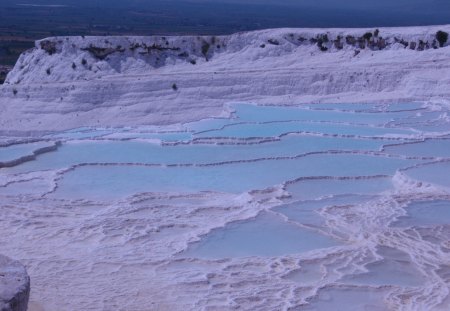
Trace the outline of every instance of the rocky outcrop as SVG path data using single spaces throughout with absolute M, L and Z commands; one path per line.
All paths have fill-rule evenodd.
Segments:
M 15 261 L 5 256 L 0 255 L 0 311 L 25 311 L 27 310 L 30 291 L 30 279 L 24 266 L 17 261 Z

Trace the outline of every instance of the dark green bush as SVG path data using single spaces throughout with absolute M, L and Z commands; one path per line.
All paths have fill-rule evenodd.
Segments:
M 205 41 L 202 45 L 201 50 L 202 54 L 206 57 L 207 54 L 210 48 L 210 44 L 206 42 Z
M 370 32 L 368 32 L 363 35 L 364 39 L 366 39 L 368 41 L 372 38 L 373 34 Z
M 448 38 L 448 33 L 443 31 L 438 31 L 436 34 L 436 39 L 438 40 L 440 47 L 443 47 L 446 42 L 447 42 Z
M 318 41 L 321 41 L 325 43 L 329 42 L 329 39 L 327 34 L 322 34 L 317 37 Z
M 46 51 L 49 55 L 52 55 L 57 52 L 56 47 L 56 42 L 55 42 L 48 40 L 43 40 L 45 41 L 41 41 L 40 44 L 41 48 Z

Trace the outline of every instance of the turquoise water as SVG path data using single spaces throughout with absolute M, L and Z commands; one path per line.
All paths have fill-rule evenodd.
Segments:
M 320 109 L 348 111 L 376 112 L 396 112 L 398 111 L 403 112 L 408 110 L 413 111 L 420 110 L 424 111 L 422 103 L 400 103 L 382 104 L 360 103 L 347 104 L 343 103 L 344 104 L 319 104 L 307 105 L 312 109 Z
M 293 224 L 285 222 L 279 217 L 271 213 L 263 213 L 253 220 L 236 223 L 232 223 L 221 229 L 214 230 L 198 243 L 194 243 L 188 251 L 183 253 L 186 258 L 191 256 L 205 258 L 243 257 L 252 256 L 267 256 L 271 257 L 308 251 L 320 248 L 332 247 L 338 244 L 338 242 L 330 238 L 311 230 L 302 228 Z
M 288 180 L 310 176 L 353 176 L 385 174 L 393 175 L 398 168 L 411 166 L 419 161 L 415 160 L 407 160 L 366 155 L 342 154 L 320 154 L 285 160 L 268 160 L 208 166 L 191 166 L 157 167 L 133 165 L 111 166 L 83 166 L 68 172 L 64 176 L 59 182 L 59 187 L 55 195 L 59 197 L 80 198 L 105 198 L 112 199 L 130 195 L 137 192 L 152 192 L 169 191 L 192 192 L 209 190 L 223 192 L 239 193 L 255 189 L 262 189 L 280 184 Z
M 214 130 L 202 132 L 194 135 L 194 137 L 231 137 L 240 138 L 263 137 L 275 137 L 283 134 L 300 132 L 305 133 L 313 133 L 329 135 L 349 135 L 361 137 L 375 137 L 379 138 L 397 136 L 402 135 L 406 136 L 416 134 L 412 131 L 407 129 L 402 129 L 364 126 L 340 124 L 317 123 L 313 123 L 298 121 L 286 122 L 263 123 L 251 124 L 246 123 L 240 124 L 234 124 L 219 130 Z
M 46 142 L 36 142 L 34 143 L 28 143 L 16 144 L 5 147 L 0 147 L 0 162 L 4 162 L 14 160 L 27 155 L 32 155 L 35 150 L 48 146 L 52 145 L 52 143 Z
M 298 310 L 318 311 L 325 310 L 346 311 L 351 310 L 384 311 L 389 310 L 384 301 L 385 291 L 371 288 L 343 287 L 338 288 L 326 288 L 320 291 L 318 296 L 310 301 L 308 305 L 302 307 Z
M 178 145 L 174 146 L 168 145 L 163 146 L 153 143 L 138 141 L 87 141 L 72 143 L 65 143 L 59 148 L 58 153 L 51 153 L 40 155 L 38 161 L 29 162 L 17 167 L 10 169 L 10 172 L 23 172 L 48 169 L 59 169 L 82 163 L 145 163 L 162 164 L 217 163 L 227 161 L 249 160 L 261 158 L 290 157 L 311 152 L 334 150 L 352 150 L 356 147 L 360 150 L 367 150 L 378 151 L 384 143 L 380 140 L 335 138 L 294 135 L 288 135 L 279 141 L 248 145 L 223 145 L 219 147 L 215 145 Z
M 368 195 L 377 194 L 394 188 L 390 177 L 377 177 L 379 178 L 359 179 L 358 180 L 352 179 L 345 179 L 341 180 L 337 179 L 315 179 L 303 180 L 289 185 L 285 188 L 297 199 L 306 200 L 310 200 L 339 195 L 349 194 Z
M 350 283 L 354 283 L 379 286 L 388 285 L 395 285 L 409 287 L 416 287 L 422 285 L 426 280 L 425 276 L 416 268 L 415 268 L 411 258 L 408 254 L 390 247 L 380 246 L 377 250 L 378 255 L 382 256 L 380 259 L 370 263 L 365 266 L 368 271 L 350 276 L 344 277 L 342 281 Z
M 440 111 L 434 111 L 416 103 L 383 105 L 353 104 L 319 104 L 301 108 L 236 104 L 231 119 L 217 118 L 168 127 L 116 128 L 80 128 L 46 136 L 63 142 L 57 151 L 38 155 L 35 160 L 0 170 L 0 200 L 13 200 L 10 204 L 28 204 L 35 199 L 56 208 L 86 205 L 100 215 L 87 219 L 88 227 L 106 214 L 108 230 L 117 231 L 114 241 L 136 236 L 125 244 L 133 250 L 137 241 L 159 248 L 145 250 L 152 261 L 153 251 L 170 256 L 164 260 L 195 265 L 203 282 L 206 276 L 217 275 L 225 285 L 232 278 L 231 284 L 247 272 L 270 285 L 281 284 L 292 290 L 294 310 L 387 310 L 386 300 L 387 294 L 406 305 L 405 294 L 418 298 L 409 302 L 425 301 L 430 292 L 429 286 L 446 286 L 447 262 L 442 255 L 447 246 L 446 236 L 450 217 L 450 141 L 448 137 L 449 123 Z M 39 144 L 20 144 L 0 149 L 0 161 L 31 153 Z M 312 294 L 297 307 L 297 295 Z M 114 228 L 110 222 L 122 224 L 130 220 L 130 226 Z M 254 271 L 247 271 L 248 264 L 258 264 Z M 227 277 L 230 266 L 236 270 Z M 163 272 L 171 277 L 170 269 Z
M 450 139 L 431 139 L 423 142 L 417 143 L 398 145 L 388 146 L 384 149 L 387 153 L 400 155 L 405 154 L 413 156 L 434 157 L 450 157 Z
M 352 123 L 372 125 L 377 125 L 381 126 L 396 119 L 406 118 L 411 115 L 411 112 L 385 113 L 372 113 L 358 112 L 357 114 L 352 112 L 331 111 L 321 110 L 311 110 L 294 107 L 288 107 L 266 106 L 260 107 L 242 104 L 235 106 L 236 111 L 236 115 L 240 120 L 244 120 L 248 122 L 271 122 L 297 120 L 300 121 L 307 121 L 343 123 Z
M 422 226 L 450 225 L 450 201 L 442 200 L 437 200 L 435 201 L 427 201 L 413 202 L 405 208 L 407 215 L 399 217 L 397 221 L 392 226 L 399 227 Z
M 417 200 L 392 178 L 399 171 L 423 184 L 431 183 L 443 189 L 450 188 L 450 139 L 442 137 L 450 127 L 439 112 L 428 110 L 417 103 L 388 105 L 347 104 L 339 105 L 320 104 L 301 109 L 293 107 L 262 107 L 240 104 L 232 106 L 236 110 L 231 119 L 220 118 L 208 119 L 177 126 L 179 130 L 140 128 L 80 128 L 47 136 L 64 141 L 57 151 L 40 155 L 34 160 L 1 171 L 0 196 L 16 197 L 27 195 L 52 200 L 93 200 L 117 207 L 140 193 L 194 194 L 219 200 L 223 195 L 234 199 L 211 203 L 216 211 L 219 204 L 239 221 L 226 223 L 209 215 L 211 205 L 200 199 L 184 205 L 173 199 L 164 199 L 164 205 L 154 209 L 163 215 L 166 207 L 181 222 L 185 212 L 197 205 L 203 221 L 209 218 L 211 230 L 178 252 L 177 258 L 204 260 L 234 258 L 295 256 L 314 253 L 314 260 L 294 264 L 282 274 L 286 281 L 303 286 L 316 286 L 324 278 L 325 265 L 318 264 L 323 258 L 316 254 L 331 253 L 331 268 L 341 273 L 330 285 L 319 290 L 317 296 L 310 298 L 304 310 L 384 310 L 385 285 L 405 289 L 423 286 L 425 279 L 416 262 L 424 251 L 413 254 L 369 239 L 380 233 L 381 241 L 408 236 L 410 227 L 432 228 L 448 224 L 450 206 L 448 200 L 435 200 L 427 193 L 427 200 Z M 36 146 L 30 143 L 0 149 L 0 161 L 31 152 Z M 339 269 L 338 260 L 347 246 L 356 257 Z M 405 215 L 397 217 L 403 211 L 396 203 L 413 200 L 404 210 Z M 255 218 L 245 219 L 247 214 L 237 210 L 252 209 Z M 406 238 L 392 244 L 403 245 L 414 239 Z M 25 175 L 19 182 L 7 183 L 8 178 L 17 178 Z M 188 222 L 182 224 L 186 229 L 200 225 Z M 420 249 L 420 240 L 411 250 Z M 393 236 L 388 229 L 400 233 Z
M 437 162 L 437 163 L 421 166 L 416 168 L 408 169 L 405 173 L 409 176 L 417 180 L 422 181 L 436 185 L 446 187 L 450 187 L 450 162 Z
M 359 204 L 373 200 L 375 196 L 363 195 L 341 195 L 319 200 L 314 200 L 298 201 L 288 204 L 273 208 L 273 210 L 278 212 L 287 217 L 291 221 L 297 222 L 301 224 L 307 225 L 320 226 L 324 224 L 324 218 L 319 213 L 320 210 L 327 207 L 354 205 Z

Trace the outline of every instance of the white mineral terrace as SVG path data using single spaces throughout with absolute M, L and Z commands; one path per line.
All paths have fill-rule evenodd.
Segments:
M 262 104 L 297 105 L 304 103 L 357 103 L 426 101 L 432 103 L 448 103 L 450 78 L 449 46 L 446 42 L 441 49 L 436 39 L 436 31 L 450 32 L 450 26 L 431 26 L 427 27 L 364 29 L 277 29 L 240 33 L 228 36 L 183 37 L 62 37 L 45 39 L 36 43 L 36 48 L 23 54 L 0 90 L 0 131 L 12 136 L 19 131 L 60 130 L 86 126 L 163 125 L 194 121 L 207 117 L 227 115 L 223 104 L 240 101 Z M 363 36 L 367 33 L 373 35 L 368 42 Z
M 379 29 L 377 36 L 363 42 L 359 38 L 375 29 L 285 29 L 260 31 L 220 37 L 78 38 L 53 38 L 37 42 L 37 48 L 23 55 L 0 90 L 0 252 L 25 264 L 32 281 L 30 310 L 342 310 L 450 310 L 450 162 L 449 47 L 436 45 L 435 33 L 450 27 Z

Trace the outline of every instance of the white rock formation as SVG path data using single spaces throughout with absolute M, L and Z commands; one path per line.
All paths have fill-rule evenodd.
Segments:
M 4 256 L 0 255 L 0 311 L 26 311 L 27 309 L 30 290 L 30 279 L 24 266 L 18 262 Z
M 224 103 L 243 101 L 265 104 L 295 105 L 304 103 L 327 102 L 440 101 L 446 101 L 450 94 L 450 58 L 448 42 L 441 47 L 435 36 L 438 31 L 450 32 L 450 25 L 426 27 L 366 29 L 278 29 L 257 31 L 217 37 L 60 37 L 46 39 L 36 42 L 36 47 L 22 55 L 0 90 L 0 132 L 6 134 L 73 128 L 81 126 L 109 126 L 180 123 L 222 114 Z

